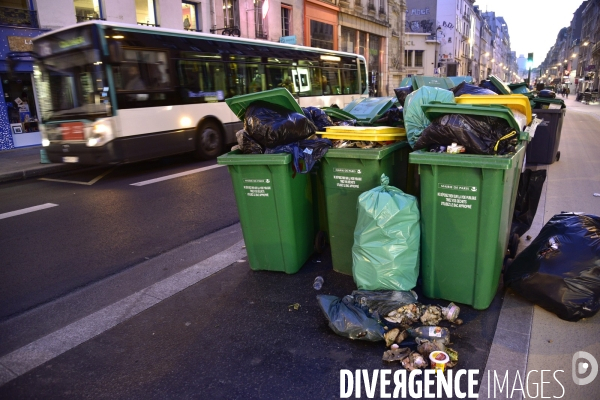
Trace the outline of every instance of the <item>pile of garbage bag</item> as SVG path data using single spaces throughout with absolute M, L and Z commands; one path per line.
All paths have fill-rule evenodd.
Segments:
M 504 119 L 500 118 L 484 116 L 475 116 L 459 114 L 447 114 L 435 120 L 423 130 L 413 147 L 414 150 L 427 149 L 437 146 L 449 146 L 453 143 L 457 143 L 464 147 L 467 153 L 473 154 L 498 155 L 514 152 L 519 135 Z
M 319 159 L 323 157 L 332 145 L 331 141 L 315 136 L 317 129 L 323 129 L 334 124 L 328 115 L 320 109 L 315 107 L 308 107 L 303 110 L 304 114 L 269 103 L 258 100 L 250 104 L 246 109 L 244 117 L 244 129 L 236 132 L 237 147 L 243 154 L 263 154 L 288 153 L 292 155 L 294 171 L 300 173 L 308 173 Z
M 423 104 L 427 104 L 434 101 L 449 103 L 455 103 L 454 94 L 450 91 L 445 89 L 434 87 L 423 86 L 419 89 L 411 93 L 406 97 L 404 109 L 404 125 L 406 129 L 407 139 L 411 147 L 414 147 L 422 132 L 431 123 L 425 115 L 421 107 Z
M 406 369 L 426 368 L 434 361 L 431 357 L 432 353 L 441 352 L 447 357 L 445 368 L 453 368 L 458 362 L 458 353 L 450 347 L 451 341 L 450 329 L 439 324 L 449 324 L 450 328 L 463 324 L 459 318 L 460 308 L 451 302 L 447 306 L 425 305 L 417 302 L 417 295 L 411 291 L 365 291 L 357 290 L 341 298 L 329 295 L 317 295 L 317 301 L 327 320 L 331 329 L 338 335 L 356 340 L 376 341 L 384 341 L 387 349 L 383 353 L 382 360 L 388 362 L 398 361 Z
M 523 297 L 547 310 L 556 314 L 559 318 L 569 321 L 576 321 L 594 316 L 600 309 L 600 216 L 577 213 L 562 213 L 553 216 L 542 229 L 537 237 L 526 249 L 521 252 L 507 268 L 504 274 L 504 284 Z

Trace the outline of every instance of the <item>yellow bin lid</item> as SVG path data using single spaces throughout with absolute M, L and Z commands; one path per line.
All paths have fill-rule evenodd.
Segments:
M 406 140 L 406 131 L 404 128 L 396 127 L 387 127 L 383 126 L 371 127 L 336 126 L 335 126 L 326 127 L 326 132 L 318 132 L 323 138 L 334 139 L 369 141 L 389 141 Z
M 503 95 L 473 95 L 465 94 L 455 98 L 456 103 L 461 104 L 486 105 L 503 105 L 508 107 L 525 115 L 527 120 L 527 124 L 531 123 L 532 117 L 531 105 L 527 96 L 521 94 Z

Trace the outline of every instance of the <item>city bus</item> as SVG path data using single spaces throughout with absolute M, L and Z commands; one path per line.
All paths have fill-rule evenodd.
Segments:
M 189 152 L 201 159 L 214 159 L 236 141 L 235 134 L 243 125 L 224 102 L 229 97 L 284 87 L 292 93 L 302 107 L 336 105 L 342 108 L 356 98 L 368 95 L 367 68 L 364 57 L 356 54 L 266 41 L 99 21 L 90 21 L 47 33 L 34 39 L 35 64 L 34 69 L 34 83 L 42 121 L 42 142 L 51 163 L 110 164 L 136 161 Z

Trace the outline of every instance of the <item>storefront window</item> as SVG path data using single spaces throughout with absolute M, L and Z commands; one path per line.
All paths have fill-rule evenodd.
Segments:
M 155 0 L 135 0 L 137 22 L 139 25 L 158 26 L 156 19 L 155 4 Z
M 325 23 L 319 21 L 311 20 L 310 23 L 311 47 L 315 47 L 320 48 L 333 50 L 334 48 L 333 25 Z
M 196 3 L 182 3 L 182 8 L 183 28 L 186 30 L 190 30 L 194 31 L 198 29 L 197 20 Z
M 38 116 L 32 84 L 31 75 L 28 73 L 17 73 L 9 76 L 8 74 L 1 74 L 2 84 L 8 116 L 8 120 L 11 125 L 12 133 L 15 134 L 33 132 L 38 132 Z
M 343 26 L 341 28 L 341 39 L 340 50 L 353 53 L 355 52 L 356 32 L 357 30 Z
M 102 17 L 101 9 L 99 0 L 74 0 L 75 11 L 76 17 L 77 22 L 81 22 L 89 20 L 94 20 L 101 19 Z
M 366 37 L 366 32 L 360 31 L 359 32 L 359 54 L 363 56 L 366 56 L 366 42 L 367 44 Z

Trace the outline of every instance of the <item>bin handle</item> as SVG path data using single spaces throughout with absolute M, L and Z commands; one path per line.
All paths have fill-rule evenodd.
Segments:
M 498 146 L 501 140 L 507 139 L 517 134 L 517 132 L 513 130 L 513 131 L 505 135 L 499 139 L 496 143 L 494 147 L 494 152 L 497 152 Z

